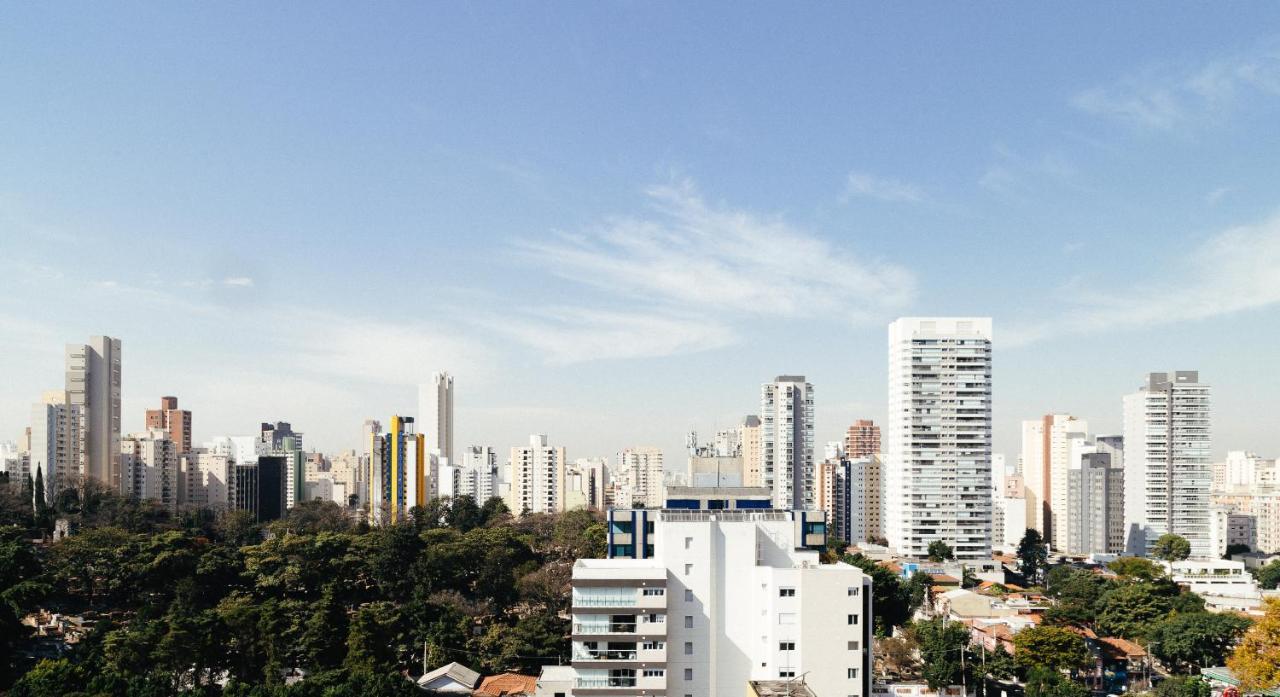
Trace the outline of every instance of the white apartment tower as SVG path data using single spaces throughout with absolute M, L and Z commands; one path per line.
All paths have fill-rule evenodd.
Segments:
M 1210 535 L 1211 442 L 1210 417 L 1210 386 L 1200 383 L 1198 371 L 1176 371 L 1172 373 L 1151 373 L 1143 387 L 1124 398 L 1124 484 L 1126 553 L 1143 555 L 1163 533 L 1179 534 L 1190 542 L 1193 557 L 1204 558 L 1212 554 Z
M 926 558 L 929 543 L 938 539 L 950 545 L 959 559 L 990 559 L 992 526 L 991 467 L 992 413 L 991 409 L 992 319 L 941 317 L 937 318 L 900 318 L 889 325 L 889 425 L 884 435 L 887 442 L 884 497 L 886 538 L 899 553 L 910 558 Z
M 579 559 L 572 569 L 572 653 L 575 697 L 634 695 L 706 697 L 740 697 L 748 680 L 802 680 L 818 695 L 869 697 L 871 690 L 872 592 L 871 580 L 860 569 L 843 563 L 821 564 L 813 540 L 821 544 L 821 512 L 766 510 L 613 510 L 609 518 L 611 559 Z
M 121 411 L 121 343 L 119 339 L 103 336 L 92 336 L 88 344 L 67 344 L 65 354 L 65 382 L 66 404 L 79 408 L 82 421 L 84 463 L 83 476 L 103 483 L 116 490 L 122 489 L 120 463 Z
M 814 426 L 813 385 L 805 380 L 804 376 L 780 375 L 772 383 L 763 383 L 761 393 L 761 429 L 760 433 L 761 485 L 773 490 L 774 507 L 780 509 L 811 510 L 817 507 L 816 477 L 813 432 Z
M 418 418 L 419 430 L 426 436 L 426 453 L 438 452 L 441 457 L 447 458 L 449 465 L 456 465 L 453 438 L 454 414 L 454 390 L 453 377 L 447 372 L 437 372 L 432 374 L 432 382 L 419 386 L 419 413 Z
M 618 503 L 622 507 L 662 508 L 664 504 L 664 462 L 662 449 L 654 447 L 634 447 L 621 450 L 618 455 L 618 465 L 626 475 L 622 495 L 623 500 Z
M 507 493 L 507 506 L 516 516 L 525 513 L 555 513 L 562 510 L 563 492 L 565 485 L 565 448 L 548 445 L 547 436 L 543 434 L 530 435 L 529 445 L 512 448 L 510 454 L 510 489 Z
M 120 440 L 121 458 L 121 494 L 141 500 L 155 500 L 171 511 L 176 511 L 181 503 L 185 503 L 187 482 L 179 475 L 179 445 L 171 440 L 167 431 L 163 429 L 153 429 L 147 432 L 131 434 Z
M 83 468 L 83 441 L 81 429 L 83 422 L 80 407 L 69 405 L 64 391 L 51 391 L 45 393 L 41 402 L 33 405 L 31 426 L 30 449 L 27 469 L 34 483 L 39 472 L 44 482 L 46 500 L 52 501 L 57 492 L 65 488 L 78 485 Z
M 478 505 L 482 505 L 490 498 L 500 495 L 500 484 L 496 453 L 492 447 L 474 445 L 465 447 L 462 462 L 459 469 L 457 495 L 470 495 Z

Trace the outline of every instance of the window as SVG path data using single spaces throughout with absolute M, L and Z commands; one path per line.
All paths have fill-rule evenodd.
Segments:
M 644 588 L 642 594 L 645 596 L 665 596 L 665 589 L 661 588 Z
M 665 623 L 665 615 L 657 614 L 649 614 L 647 617 L 647 621 L 650 623 Z
M 858 676 L 858 668 L 847 668 L 847 677 L 850 679 L 856 679 Z
M 554 697 L 565 697 L 565 693 L 560 692 L 556 692 L 555 694 L 554 692 Z
M 665 677 L 665 669 L 643 669 L 643 677 Z
M 684 628 L 693 628 L 694 624 L 693 625 L 694 620 L 693 616 L 686 615 L 684 618 Z
M 788 588 L 784 587 L 779 589 L 779 597 L 795 597 L 796 593 L 795 588 Z
M 641 645 L 643 650 L 661 650 L 665 648 L 664 642 L 653 641 L 655 642 L 645 642 Z
M 693 655 L 693 642 L 684 642 L 683 648 L 684 652 L 684 655 Z
M 859 650 L 859 641 L 848 641 L 848 650 L 855 651 Z
M 684 680 L 689 681 L 693 679 L 693 668 L 684 668 Z
M 854 625 L 858 624 L 858 616 L 851 614 L 847 616 L 847 625 Z
M 859 595 L 859 588 L 855 587 L 848 587 L 847 591 L 847 595 L 851 597 Z
M 796 624 L 796 613 L 778 613 L 778 624 L 785 625 Z
M 693 567 L 693 563 L 687 563 L 683 566 L 685 567 L 685 572 L 684 570 L 685 575 L 690 575 L 692 571 Z
M 779 670 L 779 678 L 790 678 L 795 677 L 795 670 Z
M 694 599 L 693 591 L 687 588 L 684 592 L 684 598 L 686 602 L 692 602 Z
M 795 651 L 795 643 L 790 641 L 784 641 L 779 643 L 779 651 Z
M 693 538 L 691 537 L 684 537 L 684 548 L 687 550 L 691 549 Z

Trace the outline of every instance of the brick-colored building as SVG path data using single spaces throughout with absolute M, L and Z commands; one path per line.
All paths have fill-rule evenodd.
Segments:
M 178 409 L 178 398 L 173 396 L 163 396 L 161 400 L 160 409 L 146 409 L 146 426 L 147 430 L 156 429 L 161 429 L 167 432 L 171 441 L 175 442 L 177 454 L 182 454 L 191 451 L 191 411 Z

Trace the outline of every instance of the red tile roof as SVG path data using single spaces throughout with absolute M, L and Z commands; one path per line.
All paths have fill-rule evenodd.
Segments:
M 536 689 L 537 677 L 513 673 L 503 673 L 498 675 L 486 676 L 481 682 L 474 694 L 479 695 L 490 695 L 494 697 L 501 697 L 505 695 L 533 695 Z

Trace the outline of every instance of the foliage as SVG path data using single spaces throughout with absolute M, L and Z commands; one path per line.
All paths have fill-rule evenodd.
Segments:
M 1151 560 L 1139 557 L 1120 557 L 1110 562 L 1107 566 L 1111 571 L 1124 578 L 1151 581 L 1164 578 L 1166 575 L 1163 568 Z
M 918 646 L 913 635 L 907 631 L 896 636 L 880 638 L 874 644 L 874 655 L 878 673 L 904 679 L 919 679 L 921 666 L 918 655 Z
M 1193 674 L 1198 672 L 1197 668 L 1223 665 L 1231 650 L 1251 624 L 1249 620 L 1233 615 L 1202 612 L 1193 612 L 1173 616 L 1156 624 L 1148 634 L 1148 641 L 1154 656 L 1175 673 Z
M 1250 546 L 1247 544 L 1237 543 L 1228 544 L 1222 558 L 1229 560 L 1236 554 L 1246 554 L 1252 551 Z
M 1169 562 L 1185 560 L 1191 555 L 1191 547 L 1189 541 L 1176 534 L 1168 533 L 1160 536 L 1152 547 L 1152 554 L 1157 558 Z
M 1241 681 L 1243 691 L 1252 692 L 1280 688 L 1280 599 L 1271 598 L 1266 601 L 1264 617 L 1258 621 L 1247 631 L 1226 664 Z
M 861 569 L 872 578 L 873 594 L 873 610 L 874 630 L 877 635 L 883 637 L 891 635 L 894 628 L 903 626 L 912 614 L 908 592 L 895 573 L 860 554 L 844 554 L 841 561 Z
M 1105 593 L 1098 601 L 1097 625 L 1099 633 L 1133 639 L 1143 638 L 1154 623 L 1165 618 L 1173 611 L 1173 598 L 1177 591 L 1175 586 L 1172 594 L 1162 585 L 1150 582 L 1133 582 L 1115 587 Z
M 947 621 L 944 617 L 914 622 L 908 627 L 908 631 L 918 645 L 922 666 L 921 676 L 933 691 L 952 685 L 961 684 L 964 667 L 962 656 L 970 641 L 969 629 L 961 623 Z
M 1087 697 L 1091 694 L 1088 688 L 1083 684 L 1064 678 L 1061 673 L 1043 668 L 1036 668 L 1028 671 L 1024 692 L 1025 697 Z
M 932 577 L 927 573 L 916 571 L 908 580 L 904 589 L 908 605 L 908 617 L 913 616 L 915 612 L 925 605 L 929 598 L 929 593 L 933 583 Z
M 1260 567 L 1253 572 L 1258 583 L 1261 588 L 1271 590 L 1280 586 L 1280 560 L 1276 560 Z
M 927 548 L 927 554 L 929 561 L 937 563 L 953 559 L 955 557 L 952 547 L 942 540 L 935 540 L 930 542 Z
M 1208 683 L 1198 676 L 1172 676 L 1162 681 L 1156 686 L 1154 693 L 1156 697 L 1211 697 L 1212 691 Z
M 1034 585 L 1040 582 L 1043 573 L 1047 564 L 1048 549 L 1039 531 L 1029 528 L 1025 533 L 1019 544 L 1017 551 L 1021 573 L 1027 584 Z
M 1063 627 L 1047 626 L 1025 628 L 1014 636 L 1015 653 L 1014 657 L 1017 664 L 1028 669 L 1042 668 L 1056 672 L 1067 670 L 1073 671 L 1087 666 L 1092 660 L 1089 650 L 1083 639 L 1079 634 Z

